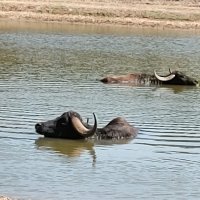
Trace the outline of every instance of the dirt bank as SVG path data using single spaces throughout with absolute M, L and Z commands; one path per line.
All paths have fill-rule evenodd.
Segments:
M 12 200 L 9 198 L 4 196 L 0 196 L 0 200 Z
M 24 21 L 26 20 L 37 21 L 60 22 L 69 23 L 81 23 L 104 24 L 111 24 L 135 26 L 161 27 L 178 28 L 185 28 L 200 29 L 200 0 L 175 0 L 177 1 L 169 0 L 115 0 L 117 1 L 109 0 L 43 0 L 0 0 L 0 19 Z

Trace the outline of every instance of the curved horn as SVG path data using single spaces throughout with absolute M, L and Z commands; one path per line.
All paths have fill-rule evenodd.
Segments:
M 84 138 L 90 137 L 94 135 L 97 129 L 97 120 L 95 115 L 93 112 L 94 120 L 94 126 L 90 129 L 86 128 L 82 123 L 78 117 L 74 116 L 73 115 L 71 119 L 72 123 L 72 124 L 74 128 L 79 135 Z
M 164 81 L 164 82 L 172 80 L 175 76 L 175 74 L 171 74 L 165 77 L 161 76 L 159 76 L 156 72 L 155 70 L 154 73 L 154 74 L 156 78 L 160 81 Z

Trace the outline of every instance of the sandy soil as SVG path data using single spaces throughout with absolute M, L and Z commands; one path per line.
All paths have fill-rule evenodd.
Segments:
M 63 0 L 0 0 L 0 19 L 24 21 L 44 21 L 53 22 L 76 23 L 109 24 L 136 26 L 140 26 L 170 28 L 200 29 L 200 0 L 114 0 Z
M 2 196 L 0 196 L 0 200 L 12 200 L 10 198 Z

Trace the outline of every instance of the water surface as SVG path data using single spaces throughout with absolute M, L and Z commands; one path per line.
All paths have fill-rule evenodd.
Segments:
M 168 68 L 180 70 L 200 80 L 200 35 L 195 32 L 184 32 L 157 30 L 124 28 L 120 27 L 70 26 L 47 24 L 10 24 L 0 23 L 0 30 L 0 162 L 0 194 L 26 200 L 51 199 L 110 199 L 199 199 L 200 170 L 199 166 L 200 148 L 200 108 L 199 104 L 200 94 L 200 89 L 195 87 L 142 87 L 111 85 L 104 85 L 97 80 L 108 74 L 122 74 L 132 72 L 152 73 L 155 68 L 160 74 L 168 73 Z M 74 110 L 80 113 L 84 120 L 89 117 L 92 124 L 92 112 L 97 115 L 99 128 L 106 125 L 109 121 L 118 116 L 124 117 L 133 125 L 141 129 L 135 140 L 109 141 L 75 141 L 43 138 L 35 133 L 34 127 L 35 123 L 54 118 L 69 110 Z

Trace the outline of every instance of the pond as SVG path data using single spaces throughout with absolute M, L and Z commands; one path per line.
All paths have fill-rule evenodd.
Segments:
M 102 84 L 99 79 L 109 74 L 124 74 L 134 72 L 152 73 L 154 69 L 160 74 L 167 74 L 169 69 L 182 71 L 200 81 L 200 34 L 193 32 L 140 29 L 132 29 L 128 27 L 66 25 L 56 24 L 5 23 L 1 22 L 0 27 L 0 168 L 0 194 L 25 200 L 52 199 L 82 199 L 93 200 L 102 198 L 106 200 L 119 199 L 199 199 L 200 171 L 200 87 L 156 87 L 108 85 Z M 134 140 L 110 141 L 76 141 L 44 138 L 36 133 L 34 127 L 35 123 L 52 119 L 69 110 L 74 110 L 81 114 L 84 120 L 88 118 L 93 121 L 92 112 L 96 114 L 98 121 L 98 126 L 102 127 L 115 117 L 120 116 L 125 117 L 129 123 L 141 129 Z

